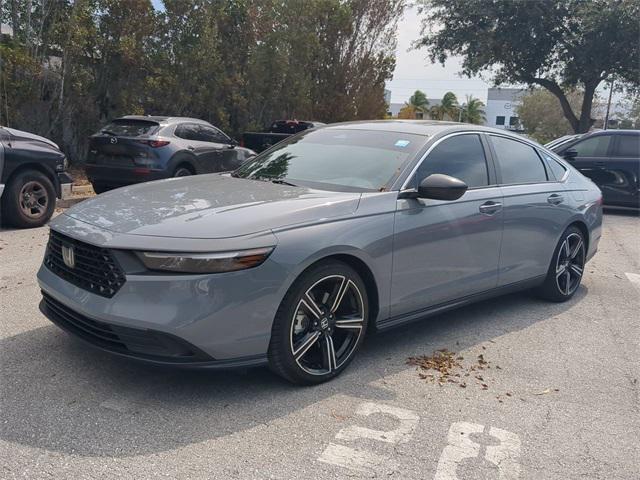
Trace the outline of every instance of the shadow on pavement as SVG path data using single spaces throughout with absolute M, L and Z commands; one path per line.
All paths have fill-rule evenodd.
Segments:
M 562 304 L 545 303 L 523 293 L 486 301 L 368 338 L 359 354 L 343 375 L 326 384 L 304 388 L 291 386 L 263 368 L 240 372 L 221 372 L 166 370 L 127 361 L 93 349 L 68 336 L 52 325 L 29 331 L 0 341 L 0 407 L 3 417 L 0 430 L 2 440 L 48 450 L 84 456 L 126 457 L 165 451 L 252 428 L 293 413 L 336 394 L 390 402 L 396 397 L 392 390 L 371 385 L 375 380 L 408 369 L 404 362 L 409 355 L 428 354 L 441 347 L 458 351 L 551 318 L 572 307 L 585 296 L 587 290 L 583 285 L 572 301 Z

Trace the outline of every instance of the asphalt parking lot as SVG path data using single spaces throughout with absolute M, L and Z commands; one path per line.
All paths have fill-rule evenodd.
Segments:
M 383 334 L 371 336 L 349 369 L 333 382 L 310 388 L 292 387 L 265 369 L 231 372 L 189 372 L 157 369 L 122 360 L 84 346 L 48 322 L 38 311 L 39 292 L 35 277 L 47 240 L 47 228 L 18 231 L 0 230 L 0 478 L 57 479 L 75 478 L 284 479 L 312 478 L 483 479 L 632 479 L 640 477 L 640 219 L 637 215 L 607 213 L 599 254 L 588 264 L 582 286 L 570 303 L 549 304 L 524 293 L 487 301 Z M 432 353 L 441 348 L 453 352 L 461 365 L 451 370 L 453 382 L 432 380 L 406 363 L 408 357 Z

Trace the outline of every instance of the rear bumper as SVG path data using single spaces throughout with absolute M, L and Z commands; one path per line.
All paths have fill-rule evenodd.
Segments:
M 86 164 L 85 169 L 88 178 L 91 183 L 95 183 L 107 186 L 111 186 L 115 187 L 156 180 L 163 179 L 171 177 L 168 171 L 164 170 L 151 169 L 140 167 L 133 168 L 117 167 L 105 165 L 98 165 Z

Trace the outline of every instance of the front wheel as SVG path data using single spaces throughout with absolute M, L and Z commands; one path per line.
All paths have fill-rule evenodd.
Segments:
M 329 261 L 314 266 L 297 280 L 285 297 L 276 315 L 269 350 L 269 363 L 272 370 L 279 375 L 296 384 L 315 384 L 324 382 L 336 376 L 344 370 L 351 361 L 363 341 L 368 321 L 368 299 L 365 285 L 358 273 L 346 264 L 336 261 Z
M 2 213 L 8 224 L 20 228 L 30 228 L 42 226 L 51 218 L 55 207 L 56 195 L 53 184 L 49 178 L 41 172 L 33 170 L 28 170 L 19 173 L 10 180 L 2 199 Z
M 585 242 L 583 234 L 577 227 L 571 226 L 562 235 L 556 248 L 544 283 L 538 290 L 539 296 L 550 301 L 561 302 L 568 300 L 574 295 L 580 285 L 584 270 L 586 259 L 586 253 Z

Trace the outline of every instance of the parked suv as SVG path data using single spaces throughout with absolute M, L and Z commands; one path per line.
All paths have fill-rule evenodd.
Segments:
M 609 207 L 640 209 L 640 130 L 603 130 L 588 134 L 582 135 L 567 142 L 551 145 L 550 149 L 562 156 L 581 172 L 599 186 L 603 193 L 604 204 Z
M 237 142 L 220 130 L 207 122 L 193 118 L 153 116 L 126 116 L 114 120 L 90 138 L 90 148 L 86 166 L 86 173 L 96 192 L 100 193 L 121 186 L 165 178 L 234 170 L 256 153 L 251 150 L 237 146 Z
M 21 228 L 39 227 L 50 219 L 54 211 L 56 199 L 70 193 L 72 180 L 66 173 L 67 159 L 55 143 L 41 136 L 10 128 L 0 127 L 0 207 L 3 222 L 14 227 Z

